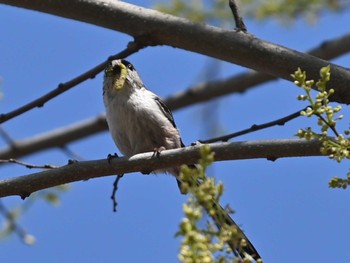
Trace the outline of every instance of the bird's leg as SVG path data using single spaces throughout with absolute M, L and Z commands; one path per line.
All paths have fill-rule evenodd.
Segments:
M 167 148 L 163 147 L 165 146 L 161 146 L 159 147 L 155 147 L 153 151 L 154 152 L 153 156 L 155 156 L 159 158 L 160 157 L 160 153 Z
M 160 157 L 160 153 L 167 148 L 163 147 L 165 146 L 161 146 L 159 147 L 155 147 L 153 150 L 153 157 L 157 157 L 158 158 Z M 152 171 L 147 170 L 146 170 L 139 171 L 143 174 L 146 174 L 147 175 L 151 173 L 153 171 L 151 170 Z
M 116 153 L 112 154 L 108 154 L 107 158 L 109 165 L 110 163 L 113 158 L 119 158 L 118 154 Z
M 70 165 L 74 163 L 78 163 L 78 160 L 70 159 L 68 161 L 68 165 Z

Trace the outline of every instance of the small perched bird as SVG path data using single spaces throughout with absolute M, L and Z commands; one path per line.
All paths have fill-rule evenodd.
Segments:
M 178 130 L 176 127 L 172 114 L 165 104 L 157 95 L 146 89 L 142 81 L 137 72 L 131 63 L 125 60 L 114 60 L 106 67 L 103 88 L 103 97 L 106 110 L 106 117 L 110 132 L 115 143 L 121 152 L 127 157 L 140 153 L 153 151 L 158 153 L 163 150 L 184 147 Z M 178 181 L 179 170 L 179 166 L 165 171 L 176 177 L 181 192 L 183 193 L 179 179 Z
M 136 154 L 146 152 L 159 152 L 166 149 L 172 149 L 184 147 L 180 134 L 176 126 L 171 112 L 164 103 L 157 95 L 146 89 L 142 81 L 137 72 L 131 63 L 125 60 L 114 60 L 109 63 L 105 70 L 103 86 L 103 98 L 106 111 L 106 117 L 110 132 L 115 143 L 119 149 L 125 156 L 129 157 Z M 231 242 L 230 246 L 236 255 L 243 257 L 247 253 L 257 260 L 260 257 L 257 251 L 237 225 L 223 208 L 219 204 L 215 204 L 220 211 L 220 215 L 224 215 L 224 221 L 226 224 L 236 226 L 242 237 L 246 240 L 247 246 L 242 247 L 232 244 L 238 242 Z M 179 177 L 180 167 L 175 167 L 165 171 L 175 176 L 178 182 L 180 190 L 183 194 Z M 214 218 L 215 223 L 220 227 L 220 219 Z

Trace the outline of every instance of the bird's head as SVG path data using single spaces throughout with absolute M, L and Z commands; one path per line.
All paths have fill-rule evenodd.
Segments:
M 107 81 L 112 84 L 112 88 L 116 91 L 121 91 L 126 85 L 124 84 L 127 84 L 133 87 L 143 85 L 141 80 L 132 64 L 131 63 L 123 59 L 119 60 L 120 59 L 111 61 L 105 69 L 105 76 L 104 74 L 105 81 Z

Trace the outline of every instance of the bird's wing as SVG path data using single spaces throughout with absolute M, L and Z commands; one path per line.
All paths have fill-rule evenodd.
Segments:
M 167 107 L 165 103 L 162 99 L 157 96 L 154 97 L 156 98 L 154 98 L 157 103 L 159 107 L 163 113 L 172 124 L 176 129 L 176 125 L 172 114 L 168 107 Z
M 169 108 L 168 108 L 163 100 L 157 96 L 155 96 L 155 100 L 157 103 L 159 107 L 163 113 L 172 124 L 175 128 L 177 128 L 173 117 L 172 113 Z M 180 139 L 181 147 L 185 147 L 185 146 L 181 138 Z

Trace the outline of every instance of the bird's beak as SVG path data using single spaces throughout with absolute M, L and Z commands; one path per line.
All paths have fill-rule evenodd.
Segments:
M 119 78 L 116 79 L 114 83 L 114 88 L 118 91 L 120 91 L 123 87 L 125 83 L 127 76 L 127 69 L 125 65 L 119 62 L 117 66 L 121 69 L 120 70 Z
M 105 72 L 105 76 L 108 77 L 113 77 L 117 75 L 119 75 L 115 80 L 113 86 L 113 88 L 119 91 L 122 89 L 125 83 L 127 76 L 127 69 L 125 65 L 120 62 L 119 64 L 113 65 L 111 64 L 106 67 Z

